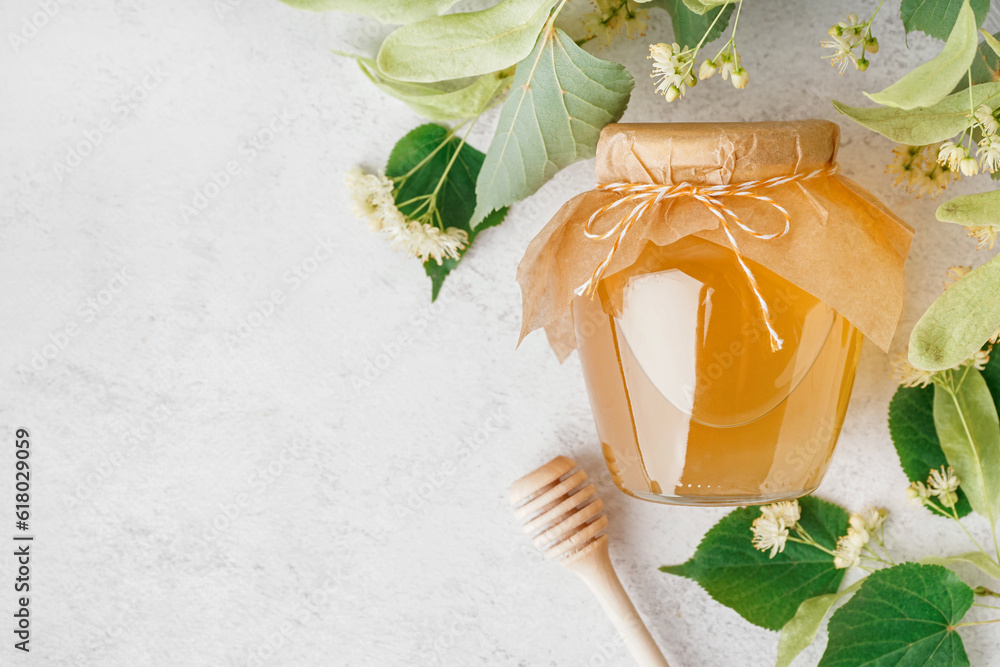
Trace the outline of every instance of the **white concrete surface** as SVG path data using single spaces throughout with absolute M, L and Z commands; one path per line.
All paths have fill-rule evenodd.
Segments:
M 514 350 L 521 312 L 514 271 L 526 244 L 563 201 L 593 183 L 592 161 L 566 169 L 527 203 L 514 207 L 504 226 L 484 233 L 433 308 L 420 264 L 393 252 L 350 215 L 342 179 L 351 166 L 382 167 L 395 140 L 421 121 L 403 105 L 380 94 L 330 47 L 373 54 L 384 29 L 366 18 L 295 12 L 273 0 L 6 0 L 0 10 L 0 118 L 1 432 L 9 444 L 16 426 L 31 430 L 34 472 L 33 650 L 27 657 L 12 649 L 13 445 L 0 447 L 0 638 L 0 665 L 630 665 L 598 606 L 572 574 L 533 555 L 505 503 L 508 483 L 558 452 L 575 456 L 599 483 L 612 518 L 613 558 L 632 597 L 676 667 L 771 665 L 777 637 L 742 620 L 689 581 L 660 574 L 655 567 L 684 560 L 724 510 L 673 508 L 633 501 L 614 491 L 601 461 L 576 356 L 559 367 L 539 333 Z M 868 73 L 839 76 L 819 57 L 827 26 L 850 10 L 867 11 L 876 3 L 747 3 L 738 39 L 752 83 L 739 94 L 719 79 L 700 84 L 682 103 L 669 105 L 651 91 L 645 42 L 621 41 L 601 52 L 626 63 L 638 82 L 626 120 L 837 118 L 829 98 L 862 103 L 861 89 L 878 90 L 938 47 L 914 35 L 908 51 L 891 2 L 876 25 L 882 48 Z M 858 509 L 877 502 L 894 512 L 896 551 L 907 557 L 967 550 L 960 530 L 905 506 L 901 472 L 888 437 L 889 359 L 867 343 L 846 429 L 821 494 Z M 883 173 L 891 144 L 844 121 L 841 165 L 919 230 L 908 267 L 909 300 L 894 348 L 900 351 L 916 318 L 939 291 L 946 266 L 985 260 L 958 228 L 934 222 L 935 202 L 896 191 Z M 985 626 L 962 631 L 973 664 L 985 665 L 1000 647 L 998 632 Z M 15 49 L 10 41 L 44 5 L 57 11 Z M 496 116 L 479 124 L 471 143 L 485 150 Z M 669 39 L 667 16 L 658 13 L 648 40 Z M 204 212 L 184 215 L 199 191 L 210 196 Z M 823 638 L 799 662 L 816 664 Z

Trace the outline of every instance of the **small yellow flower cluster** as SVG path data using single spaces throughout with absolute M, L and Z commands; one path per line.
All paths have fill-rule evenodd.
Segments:
M 856 566 L 860 562 L 862 551 L 883 524 L 887 515 L 887 511 L 880 508 L 871 508 L 862 512 L 852 514 L 849 519 L 849 526 L 847 534 L 839 539 L 834 554 L 834 566 L 839 569 L 845 569 Z
M 900 386 L 907 387 L 926 387 L 932 383 L 935 372 L 931 371 L 926 371 L 915 367 L 909 362 L 906 354 L 901 352 L 892 363 L 893 370 L 892 376 Z
M 588 36 L 595 38 L 602 44 L 606 46 L 612 42 L 615 36 L 624 32 L 629 39 L 634 39 L 645 34 L 648 16 L 648 10 L 638 8 L 635 0 L 595 0 L 597 12 L 585 14 L 582 18 Z
M 1000 169 L 1000 137 L 998 133 L 1000 125 L 994 115 L 993 109 L 986 105 L 981 105 L 971 114 L 972 122 L 971 129 L 979 129 L 982 135 L 977 148 L 978 160 L 970 155 L 971 139 L 967 148 L 961 144 L 965 131 L 959 138 L 959 143 L 948 141 L 941 144 L 937 156 L 937 163 L 946 165 L 953 171 L 958 171 L 967 176 L 977 175 L 981 170 L 993 173 Z
M 938 498 L 944 508 L 953 508 L 958 499 L 957 492 L 960 485 L 960 481 L 952 467 L 943 467 L 931 470 L 926 483 L 918 481 L 911 484 L 907 489 L 907 496 L 916 504 L 925 505 L 931 502 L 931 498 Z
M 939 155 L 941 143 L 927 146 L 913 146 L 899 145 L 893 151 L 895 160 L 887 166 L 885 173 L 895 176 L 894 185 L 904 187 L 919 197 L 925 194 L 936 197 L 954 180 L 959 179 L 959 172 L 952 168 L 946 163 L 939 163 L 934 156 Z
M 686 88 L 694 87 L 700 79 L 705 80 L 721 70 L 723 80 L 730 80 L 735 88 L 742 89 L 747 86 L 749 79 L 748 71 L 741 65 L 741 55 L 733 48 L 724 49 L 717 57 L 718 62 L 708 59 L 702 62 L 697 78 L 693 70 L 697 50 L 693 48 L 682 48 L 677 44 L 658 43 L 650 45 L 650 54 L 648 58 L 654 60 L 652 78 L 657 79 L 656 92 L 663 94 L 669 103 L 683 96 Z
M 945 279 L 943 283 L 945 290 L 955 285 L 960 280 L 970 273 L 972 269 L 971 266 L 957 265 L 948 268 Z
M 927 371 L 914 367 L 909 361 L 905 353 L 900 353 L 892 363 L 892 376 L 901 387 L 926 387 L 933 382 L 938 373 L 946 372 L 948 371 Z M 959 364 L 955 368 L 970 366 L 980 371 L 984 370 L 990 359 L 990 349 L 977 351 L 970 357 Z M 995 343 L 996 339 L 1000 339 L 1000 328 L 989 341 Z
M 982 226 L 968 226 L 966 232 L 968 237 L 977 239 L 977 250 L 992 249 L 1000 231 L 1000 226 L 994 225 L 986 225 Z
M 367 174 L 357 167 L 348 172 L 346 180 L 355 216 L 368 222 L 370 229 L 385 236 L 394 249 L 420 258 L 423 263 L 433 258 L 439 266 L 445 258 L 457 259 L 469 238 L 464 230 L 452 227 L 443 230 L 437 226 L 408 218 L 396 207 L 393 195 L 393 181 L 381 174 Z
M 796 526 L 801 514 L 801 510 L 797 500 L 775 503 L 761 508 L 761 516 L 754 520 L 752 525 L 753 539 L 752 546 L 761 551 L 766 551 L 770 549 L 770 558 L 783 551 L 789 535 L 789 529 Z
M 821 42 L 821 47 L 833 49 L 833 53 L 823 57 L 843 75 L 849 65 L 853 65 L 858 71 L 866 71 L 870 63 L 865 57 L 865 52 L 874 54 L 878 52 L 879 46 L 878 40 L 871 34 L 870 28 L 874 15 L 864 22 L 860 22 L 856 13 L 849 13 L 844 21 L 839 22 L 830 28 L 828 32 L 830 39 Z M 854 50 L 859 46 L 861 47 L 859 56 Z

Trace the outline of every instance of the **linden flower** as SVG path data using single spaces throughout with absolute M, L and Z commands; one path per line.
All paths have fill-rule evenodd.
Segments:
M 366 174 L 359 168 L 355 167 L 346 174 L 346 181 L 354 215 L 360 219 L 367 221 L 372 231 L 379 231 L 382 226 L 383 219 L 380 211 L 387 206 L 395 207 L 392 196 L 393 182 L 382 174 Z
M 743 89 L 748 85 L 749 77 L 747 70 L 742 67 L 738 67 L 733 71 L 731 81 L 733 86 L 738 89 Z
M 850 64 L 857 67 L 858 63 L 858 59 L 853 50 L 853 45 L 841 36 L 831 35 L 832 39 L 821 42 L 821 47 L 834 49 L 833 53 L 822 58 L 828 59 L 833 67 L 837 69 L 842 76 Z
M 979 173 L 980 169 L 979 162 L 974 158 L 970 156 L 962 159 L 959 163 L 958 167 L 962 174 L 966 176 L 973 176 Z
M 869 531 L 850 526 L 847 535 L 839 539 L 834 553 L 834 564 L 837 569 L 845 569 L 856 566 L 860 560 L 862 550 L 868 542 L 870 538 Z
M 898 384 L 904 387 L 927 387 L 932 381 L 935 372 L 922 370 L 915 367 L 909 362 L 906 354 L 899 354 L 892 363 L 893 370 L 892 377 L 897 380 Z
M 433 259 L 440 266 L 446 258 L 457 259 L 468 241 L 468 234 L 463 230 L 453 227 L 443 230 L 434 225 L 407 218 L 396 206 L 393 197 L 393 182 L 382 174 L 366 174 L 357 167 L 348 172 L 346 179 L 354 214 L 360 219 L 367 221 L 371 230 L 384 234 L 394 249 L 420 258 L 424 262 Z
M 648 18 L 648 10 L 637 8 L 635 0 L 596 0 L 597 12 L 589 13 L 583 16 L 583 22 L 588 34 L 596 38 L 605 46 L 609 45 L 616 35 L 620 34 L 623 29 L 628 38 L 633 39 L 644 34 L 647 26 L 645 22 Z
M 440 266 L 445 258 L 458 259 L 469 238 L 465 231 L 453 227 L 443 230 L 433 225 L 407 219 L 401 214 L 387 220 L 384 230 L 394 249 L 416 256 L 423 262 L 433 259 Z
M 778 523 L 784 527 L 793 527 L 798 521 L 801 514 L 801 509 L 796 499 L 791 501 L 779 502 L 761 508 L 762 516 Z
M 789 534 L 788 529 L 775 519 L 763 515 L 754 520 L 752 526 L 753 536 L 753 546 L 757 549 L 763 551 L 770 550 L 769 558 L 773 558 L 778 553 L 783 551 Z
M 663 94 L 668 101 L 673 101 L 683 96 L 685 87 L 695 86 L 697 80 L 692 72 L 693 64 L 693 50 L 689 49 L 682 50 L 677 43 L 669 44 L 665 43 L 651 44 L 648 58 L 654 60 L 652 78 L 657 79 L 656 92 Z
M 984 226 L 973 226 L 967 227 L 966 232 L 968 237 L 977 239 L 977 250 L 992 249 L 1000 231 L 1000 226 L 988 225 Z
M 968 157 L 968 152 L 963 146 L 957 145 L 951 141 L 947 141 L 941 144 L 937 157 L 937 162 L 946 165 L 952 169 L 956 169 L 964 158 Z
M 949 267 L 946 273 L 946 277 L 943 283 L 945 289 L 952 287 L 972 270 L 970 266 L 965 266 L 960 265 Z
M 931 494 L 929 490 L 923 482 L 918 481 L 914 482 L 906 489 L 906 493 L 909 500 L 915 504 L 921 505 L 925 505 Z
M 859 531 L 866 531 L 869 533 L 873 533 L 879 529 L 883 524 L 887 515 L 887 511 L 882 508 L 876 508 L 872 507 L 859 513 L 855 513 L 850 516 L 849 521 L 850 525 Z
M 942 468 L 931 470 L 928 479 L 928 490 L 930 495 L 937 496 L 944 507 L 953 507 L 957 501 L 957 496 L 956 492 L 960 485 L 960 481 L 952 467 Z
M 698 76 L 702 80 L 712 77 L 718 69 L 717 63 L 710 59 L 706 59 L 700 66 Z
M 918 181 L 922 173 L 920 168 L 923 162 L 922 147 L 918 146 L 899 145 L 893 151 L 895 160 L 887 166 L 886 173 L 896 175 L 894 185 L 901 185 L 912 186 Z
M 987 137 L 979 142 L 978 154 L 982 169 L 990 173 L 994 173 L 1000 166 L 1000 140 L 996 137 Z
M 1000 128 L 1000 124 L 993 115 L 993 111 L 988 105 L 981 105 L 975 110 L 974 115 L 985 133 L 989 136 L 996 134 Z
M 979 371 L 983 371 L 989 362 L 990 354 L 988 350 L 978 350 L 968 359 L 963 364 L 963 365 L 967 364 Z

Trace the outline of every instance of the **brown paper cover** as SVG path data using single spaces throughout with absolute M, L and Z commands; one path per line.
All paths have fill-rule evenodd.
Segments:
M 830 305 L 884 351 L 888 349 L 902 310 L 904 289 L 904 263 L 914 231 L 856 183 L 837 173 L 768 188 L 765 194 L 787 209 L 792 221 L 787 235 L 766 241 L 734 229 L 740 252 Z M 828 121 L 805 120 L 786 122 L 648 124 L 610 124 L 603 129 L 597 148 L 596 169 L 598 182 L 711 185 L 734 184 L 832 167 L 835 163 L 840 127 Z M 615 239 L 598 240 L 585 237 L 584 226 L 593 213 L 619 196 L 593 189 L 569 200 L 530 243 L 516 273 L 524 301 L 521 337 L 538 328 L 545 328 L 551 346 L 561 361 L 576 347 L 570 307 L 576 290 L 589 280 L 595 268 L 606 258 Z M 730 248 L 717 216 L 691 196 L 662 201 L 648 209 L 622 240 L 603 276 L 609 276 L 632 265 L 648 242 L 666 246 L 690 234 Z M 742 197 L 725 197 L 724 202 L 743 223 L 762 233 L 783 229 L 784 217 L 770 204 Z M 600 216 L 592 227 L 597 233 L 611 228 L 624 215 L 621 206 Z

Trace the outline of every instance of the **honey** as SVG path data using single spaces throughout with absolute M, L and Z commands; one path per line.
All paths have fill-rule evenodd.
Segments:
M 613 124 L 604 127 L 597 147 L 595 187 L 568 200 L 529 245 L 517 272 L 523 300 L 522 336 L 541 327 L 560 362 L 578 349 L 601 447 L 614 483 L 625 493 L 649 501 L 686 505 L 751 505 L 799 497 L 817 489 L 828 467 L 847 412 L 863 338 L 887 352 L 903 307 L 905 261 L 914 231 L 839 169 L 836 159 L 840 128 L 825 120 L 739 123 Z
M 732 250 L 693 236 L 664 247 L 649 243 L 632 266 L 601 280 L 595 297 L 577 295 L 572 304 L 576 339 L 597 429 L 613 481 L 621 490 L 636 497 L 666 503 L 716 505 L 765 503 L 805 495 L 817 487 L 825 472 L 845 417 L 863 337 L 839 312 L 759 264 L 748 261 L 770 310 L 773 327 L 783 336 L 783 347 L 773 351 L 758 304 Z

